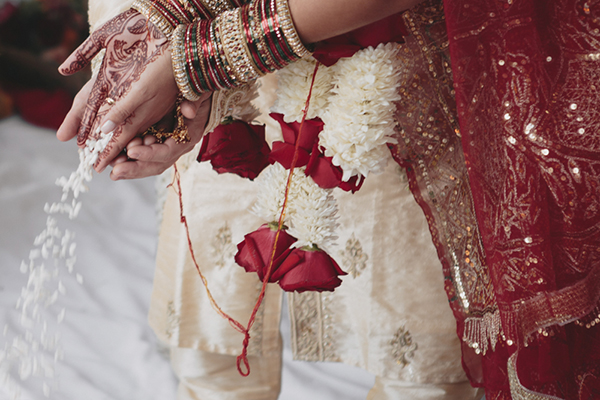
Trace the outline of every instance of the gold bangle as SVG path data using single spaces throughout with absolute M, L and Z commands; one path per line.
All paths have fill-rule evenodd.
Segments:
M 284 36 L 290 46 L 296 55 L 301 58 L 307 55 L 311 53 L 303 44 L 296 30 L 290 13 L 288 0 L 275 0 L 276 2 L 277 13 Z
M 248 82 L 258 79 L 261 75 L 250 56 L 247 46 L 241 23 L 241 15 L 242 7 L 222 13 L 215 21 L 216 25 L 220 25 L 219 33 L 225 56 L 235 75 L 236 80 L 241 83 Z
M 154 7 L 150 1 L 146 0 L 135 0 L 131 7 L 143 15 L 155 26 L 164 34 L 166 38 L 170 40 L 175 27 L 158 11 Z
M 212 15 L 214 17 L 219 15 L 228 10 L 232 9 L 231 5 L 227 1 L 223 0 L 198 0 Z
M 188 100 L 193 101 L 197 101 L 200 97 L 200 95 L 194 91 L 190 83 L 189 78 L 186 72 L 186 64 L 184 44 L 184 36 L 187 28 L 186 25 L 179 25 L 174 31 L 171 39 L 172 57 L 173 74 L 178 87 L 183 96 Z
M 179 22 L 179 24 L 189 24 L 191 22 L 184 13 L 183 15 L 182 12 L 174 6 L 172 4 L 169 0 L 157 0 L 161 5 L 171 12 Z M 183 7 L 182 3 L 177 2 Z
M 256 1 L 250 5 L 248 10 L 249 14 L 248 20 L 250 27 L 252 38 L 261 58 L 271 72 L 276 71 L 278 67 L 269 50 L 265 35 L 261 28 L 260 19 L 261 17 L 259 9 L 260 1 Z
M 225 49 L 223 44 L 221 40 L 220 25 L 215 21 L 209 25 L 209 32 L 207 37 L 214 43 L 213 47 L 214 56 L 212 60 L 213 64 L 217 67 L 221 66 L 225 69 L 225 73 L 234 86 L 237 86 L 239 83 L 232 67 L 229 63 L 225 53 Z M 206 77 L 206 71 L 203 70 L 203 71 Z M 224 87 L 220 87 L 221 89 L 225 89 Z

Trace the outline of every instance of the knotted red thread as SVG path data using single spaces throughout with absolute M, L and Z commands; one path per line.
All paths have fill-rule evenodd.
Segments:
M 294 154 L 287 179 L 283 203 L 278 222 L 278 228 L 276 233 L 272 251 L 263 281 L 262 288 L 252 312 L 246 327 L 223 311 L 218 305 L 211 294 L 206 277 L 202 273 L 195 256 L 189 230 L 187 220 L 184 214 L 180 178 L 178 170 L 175 164 L 174 181 L 176 185 L 175 190 L 178 196 L 180 209 L 180 215 L 181 223 L 184 225 L 191 257 L 205 288 L 212 307 L 222 317 L 227 320 L 233 328 L 244 335 L 243 346 L 241 354 L 236 358 L 236 364 L 239 374 L 247 377 L 250 373 L 250 366 L 248 360 L 247 352 L 250 338 L 249 332 L 255 321 L 256 315 L 265 295 L 267 286 L 272 272 L 272 268 L 277 248 L 278 239 L 283 227 L 291 184 L 294 170 L 298 160 L 300 140 L 307 115 L 317 72 L 320 64 L 317 62 L 314 69 L 307 99 L 302 112 L 302 119 L 296 140 Z M 245 370 L 242 369 L 242 363 Z
M 214 308 L 221 317 L 228 320 L 232 327 L 241 333 L 246 334 L 246 328 L 239 322 L 223 311 L 217 304 L 208 287 L 208 281 L 201 271 L 194 252 L 189 230 L 187 219 L 184 214 L 181 187 L 180 176 L 176 165 L 174 165 L 174 181 L 177 187 L 175 189 L 179 199 L 180 213 L 180 222 L 184 225 L 189 249 L 191 257 L 205 288 L 212 307 Z M 172 184 L 168 186 L 174 186 Z

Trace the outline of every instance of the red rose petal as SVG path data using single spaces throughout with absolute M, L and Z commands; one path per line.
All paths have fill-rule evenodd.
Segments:
M 277 230 L 271 229 L 268 224 L 264 224 L 257 230 L 245 236 L 244 241 L 238 244 L 238 251 L 235 256 L 236 263 L 241 266 L 248 272 L 256 272 L 262 282 L 267 271 L 268 265 L 272 255 Z M 282 230 L 279 234 L 272 270 L 270 281 L 274 283 L 273 275 L 283 260 L 286 259 L 290 251 L 289 247 L 297 240 L 286 232 Z
M 303 292 L 304 291 L 332 291 L 342 283 L 338 276 L 346 274 L 332 258 L 325 252 L 320 250 L 312 251 L 308 251 L 300 249 L 293 249 L 287 259 L 282 262 L 279 268 L 287 271 L 279 281 L 279 285 L 283 290 Z
M 203 140 L 197 161 L 210 161 L 213 169 L 219 173 L 234 173 L 245 178 L 254 179 L 269 164 L 268 157 L 270 149 L 265 139 L 265 126 L 251 125 L 241 121 L 235 121 L 231 123 L 219 125 L 215 130 L 207 135 Z

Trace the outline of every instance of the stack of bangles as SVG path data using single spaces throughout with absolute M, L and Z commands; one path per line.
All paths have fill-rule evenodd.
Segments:
M 137 0 L 133 7 L 144 15 L 171 39 L 173 70 L 178 87 L 185 98 L 192 101 L 199 100 L 201 93 L 235 87 L 255 80 L 261 76 L 280 69 L 310 53 L 302 43 L 294 27 L 287 0 L 255 0 L 251 3 L 219 13 L 215 19 L 203 19 L 208 13 L 208 6 L 201 10 L 198 4 L 205 4 L 197 0 L 186 0 L 187 7 L 178 1 L 147 2 L 149 0 Z M 214 7 L 221 6 L 225 0 L 208 0 Z M 175 20 L 181 23 L 173 30 Z M 230 4 L 237 0 L 229 0 Z M 167 7 L 172 13 L 166 12 Z
M 135 0 L 132 7 L 143 15 L 164 33 L 166 37 L 170 39 L 173 32 L 177 26 L 182 24 L 186 25 L 198 19 L 211 19 L 219 15 L 225 11 L 242 6 L 245 0 Z

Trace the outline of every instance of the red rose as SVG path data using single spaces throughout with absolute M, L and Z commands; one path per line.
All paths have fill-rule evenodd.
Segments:
M 299 292 L 310 291 L 332 291 L 342 283 L 341 279 L 338 276 L 346 274 L 330 256 L 325 252 L 321 250 L 305 250 L 296 248 L 291 251 L 279 266 L 272 276 L 272 281 L 279 280 L 279 284 L 282 289 L 286 291 L 295 291 Z
M 341 167 L 332 164 L 332 157 L 325 156 L 316 143 L 305 170 L 305 175 L 312 177 L 313 181 L 320 187 L 324 189 L 328 189 L 338 187 L 345 191 L 351 191 L 354 193 L 359 190 L 365 178 L 362 175 L 354 176 L 346 182 L 342 182 L 343 171 Z
M 244 268 L 248 272 L 256 272 L 260 280 L 263 281 L 270 261 L 277 232 L 277 227 L 273 228 L 268 224 L 264 224 L 257 230 L 249 234 L 245 235 L 244 241 L 237 245 L 238 251 L 235 256 L 236 263 Z M 272 270 L 275 271 L 290 252 L 289 248 L 297 239 L 288 234 L 282 230 L 279 235 Z M 273 272 L 269 281 L 275 282 Z
M 403 21 L 402 14 L 399 13 L 353 31 L 323 41 L 316 44 L 313 56 L 320 62 L 326 66 L 330 66 L 334 64 L 341 58 L 353 56 L 358 51 L 369 46 L 376 47 L 382 43 L 394 42 L 403 43 L 404 41 L 403 37 L 408 35 L 408 31 Z
M 295 148 L 300 126 L 299 122 L 286 123 L 283 118 L 282 114 L 273 113 L 269 115 L 280 124 L 282 131 L 284 142 L 277 141 L 273 143 L 273 148 L 269 157 L 270 163 L 278 162 L 287 169 L 290 169 L 295 152 Z M 295 167 L 300 167 L 304 166 L 308 163 L 312 149 L 318 141 L 318 137 L 323 128 L 323 122 L 318 118 L 309 120 L 305 120 L 301 137 L 300 137 L 298 158 Z
M 265 126 L 251 125 L 242 121 L 235 121 L 219 125 L 215 130 L 204 137 L 197 161 L 210 161 L 213 169 L 219 173 L 234 173 L 245 178 L 254 179 L 268 164 L 270 148 L 265 140 Z

